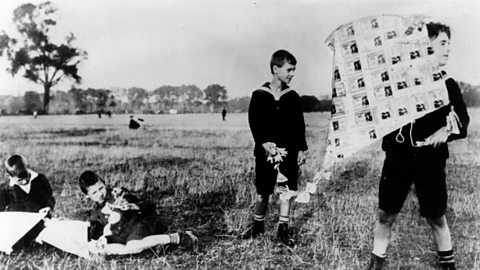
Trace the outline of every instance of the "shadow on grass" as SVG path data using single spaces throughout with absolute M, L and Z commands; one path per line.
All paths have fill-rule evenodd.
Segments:
M 125 173 L 140 170 L 144 171 L 148 171 L 156 169 L 160 167 L 184 169 L 190 166 L 190 165 L 195 159 L 191 158 L 169 157 L 164 157 L 160 158 L 151 156 L 141 157 L 135 157 L 127 159 L 123 162 L 114 164 L 112 166 L 105 168 L 105 172 Z
M 177 203 L 173 204 L 165 205 L 159 208 L 159 212 L 171 232 L 182 230 L 193 230 L 199 238 L 200 246 L 200 250 L 207 248 L 217 240 L 216 235 L 223 234 L 227 231 L 227 226 L 224 213 L 228 209 L 234 206 L 235 200 L 235 192 L 231 190 L 226 191 L 210 192 L 202 194 L 197 194 L 187 195 Z
M 107 131 L 107 129 L 103 128 L 84 128 L 82 129 L 75 128 L 71 129 L 67 129 L 51 130 L 45 131 L 42 133 L 51 134 L 55 136 L 68 137 L 74 137 L 85 136 L 95 134 L 103 133 Z

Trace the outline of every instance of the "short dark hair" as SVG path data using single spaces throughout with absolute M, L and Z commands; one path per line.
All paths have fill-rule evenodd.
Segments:
M 26 160 L 23 156 L 17 154 L 10 156 L 5 162 L 5 168 L 6 172 L 9 176 L 16 177 L 24 179 L 24 178 L 28 178 L 29 176 L 27 168 L 27 162 Z
M 432 40 L 438 37 L 438 35 L 442 32 L 446 33 L 449 39 L 451 38 L 451 36 L 450 27 L 444 24 L 437 22 L 431 22 L 426 24 L 427 29 L 429 38 Z
M 79 180 L 79 184 L 81 189 L 84 194 L 87 194 L 88 190 L 87 191 L 88 187 L 95 185 L 99 181 L 104 183 L 103 179 L 100 178 L 97 174 L 92 171 L 85 171 L 80 175 Z
M 270 63 L 270 68 L 272 75 L 273 73 L 273 66 L 277 65 L 275 66 L 281 67 L 287 62 L 292 65 L 296 65 L 297 64 L 297 60 L 296 59 L 292 54 L 285 50 L 279 50 L 275 52 L 274 52 L 271 58 Z

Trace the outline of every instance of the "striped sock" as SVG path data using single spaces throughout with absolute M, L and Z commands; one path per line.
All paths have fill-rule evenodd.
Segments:
M 437 256 L 438 254 L 439 260 L 441 265 L 449 265 L 454 266 L 455 262 L 454 260 L 453 249 L 446 251 L 437 251 Z
M 168 234 L 168 235 L 170 238 L 170 243 L 175 244 L 179 244 L 180 242 L 180 235 L 178 233 L 174 233 L 172 234 Z
M 284 223 L 288 224 L 289 222 L 289 216 L 284 216 L 280 215 L 279 218 L 279 223 L 282 224 L 280 223 Z
M 265 220 L 265 215 L 259 215 L 255 214 L 254 219 L 255 221 L 262 222 Z

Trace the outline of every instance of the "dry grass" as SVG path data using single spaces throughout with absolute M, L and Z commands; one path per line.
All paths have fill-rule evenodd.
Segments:
M 230 114 L 227 122 L 220 122 L 220 115 L 146 115 L 144 128 L 136 131 L 127 130 L 128 116 L 115 115 L 112 119 L 82 116 L 20 117 L 0 117 L 0 157 L 3 161 L 12 152 L 26 155 L 34 169 L 47 175 L 54 189 L 57 200 L 55 215 L 77 219 L 85 218 L 83 213 L 89 206 L 77 186 L 77 178 L 84 169 L 91 169 L 102 175 L 109 184 L 125 186 L 155 201 L 159 206 L 159 211 L 172 230 L 191 228 L 197 230 L 202 241 L 202 250 L 196 254 L 186 253 L 180 250 L 159 254 L 149 250 L 139 255 L 121 257 L 111 256 L 100 262 L 90 262 L 49 247 L 43 247 L 8 256 L 0 255 L 0 269 L 361 269 L 370 254 L 377 201 L 378 182 L 384 155 L 377 143 L 337 167 L 334 179 L 320 184 L 320 192 L 309 205 L 295 204 L 293 211 L 293 226 L 299 244 L 293 249 L 284 247 L 274 238 L 277 216 L 275 203 L 271 203 L 267 224 L 268 233 L 258 239 L 245 241 L 239 240 L 235 237 L 250 222 L 255 194 L 252 182 L 254 174 L 253 143 L 244 114 Z M 452 232 L 459 269 L 480 269 L 480 185 L 478 177 L 480 173 L 480 128 L 479 124 L 480 111 L 470 111 L 472 121 L 469 138 L 451 144 L 451 156 L 448 161 L 449 205 L 447 216 Z M 396 222 L 392 245 L 388 251 L 391 269 L 436 269 L 435 250 L 429 227 L 419 215 L 416 199 L 410 196 Z M 301 186 L 313 176 L 322 160 L 328 115 L 322 114 L 307 114 L 306 118 L 308 125 L 309 160 L 302 168 Z

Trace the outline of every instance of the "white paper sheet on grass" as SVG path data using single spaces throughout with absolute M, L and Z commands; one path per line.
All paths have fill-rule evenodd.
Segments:
M 20 212 L 0 212 L 0 250 L 8 254 L 12 252 L 12 246 L 45 217 L 45 214 L 38 213 Z
M 62 250 L 84 258 L 90 258 L 88 250 L 88 222 L 73 220 L 67 220 L 51 219 L 46 222 L 46 227 L 37 238 L 37 242 L 45 242 Z

